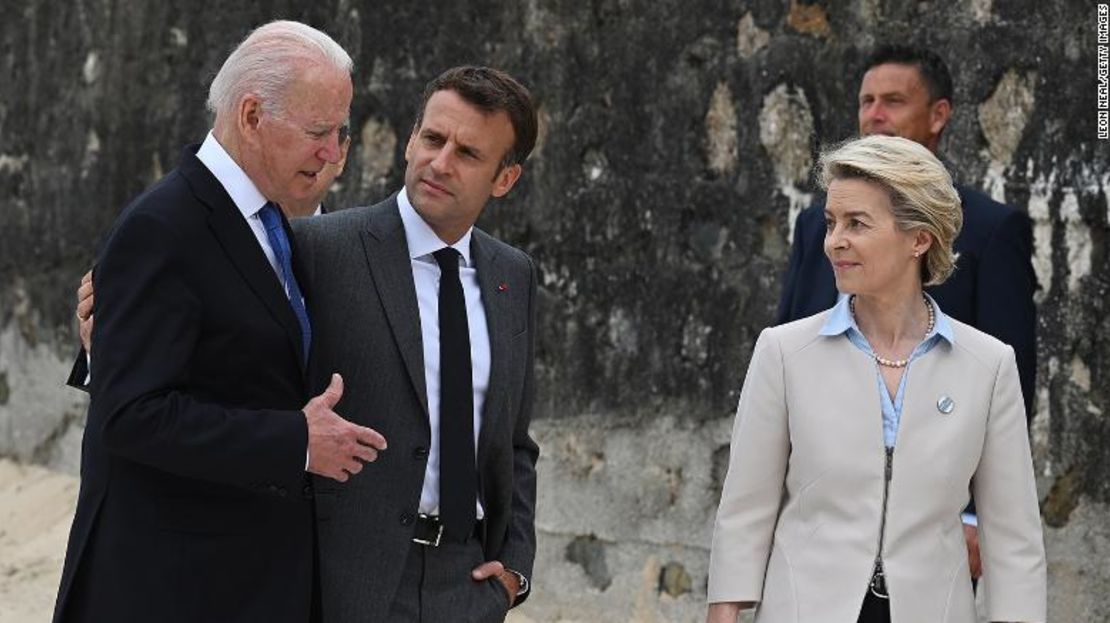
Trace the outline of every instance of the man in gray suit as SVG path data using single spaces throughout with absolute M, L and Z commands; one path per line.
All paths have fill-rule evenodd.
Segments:
M 321 619 L 325 622 L 440 621 L 499 621 L 527 596 L 535 551 L 534 517 L 537 446 L 528 433 L 533 397 L 536 273 L 530 257 L 473 226 L 490 198 L 507 195 L 519 177 L 537 136 L 536 114 L 529 92 L 506 73 L 484 67 L 457 67 L 430 82 L 406 149 L 405 187 L 382 203 L 295 222 L 300 267 L 314 329 L 310 374 L 312 386 L 324 387 L 333 371 L 342 374 L 348 384 L 337 410 L 350 420 L 380 432 L 390 447 L 345 484 L 318 478 L 315 484 L 319 553 Z

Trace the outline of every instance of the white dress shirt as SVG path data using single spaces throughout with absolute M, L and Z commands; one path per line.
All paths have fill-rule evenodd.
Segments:
M 266 230 L 259 213 L 267 202 L 265 196 L 261 193 L 243 170 L 231 157 L 210 131 L 196 155 L 226 191 L 251 228 L 270 264 L 288 294 L 288 284 L 284 283 L 283 273 L 268 239 Z
M 289 289 L 270 243 L 260 212 L 268 201 L 238 164 L 231 157 L 210 131 L 196 154 L 197 158 L 205 165 L 225 190 L 250 227 L 283 288 L 288 297 Z M 307 471 L 310 460 L 309 450 L 306 446 L 305 470 Z
M 462 238 L 452 245 L 444 243 L 415 210 L 407 196 L 407 190 L 402 188 L 397 198 L 401 218 L 403 222 L 418 303 L 422 338 L 431 442 L 419 507 L 419 512 L 436 515 L 439 507 L 439 429 L 440 407 L 440 351 L 438 306 L 440 269 L 432 254 L 450 245 L 461 254 L 459 272 L 466 306 L 471 352 L 473 396 L 474 443 L 477 450 L 482 420 L 481 415 L 490 374 L 490 352 L 488 327 L 470 247 L 472 229 L 468 230 Z M 476 499 L 477 519 L 484 518 L 484 510 Z

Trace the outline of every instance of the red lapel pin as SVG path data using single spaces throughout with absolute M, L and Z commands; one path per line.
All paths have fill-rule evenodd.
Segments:
M 509 286 L 507 282 L 502 282 L 497 286 L 497 290 L 500 292 L 505 292 L 509 290 Z

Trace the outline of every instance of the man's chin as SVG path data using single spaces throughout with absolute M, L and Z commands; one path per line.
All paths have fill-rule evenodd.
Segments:
M 417 188 L 415 192 L 410 193 L 410 198 L 414 204 L 431 209 L 448 206 L 452 199 L 450 194 L 434 189 L 421 184 Z

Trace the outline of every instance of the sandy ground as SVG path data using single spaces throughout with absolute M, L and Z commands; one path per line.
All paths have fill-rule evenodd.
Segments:
M 55 473 L 39 467 L 18 464 L 6 459 L 0 459 L 0 623 L 49 623 L 60 578 L 66 543 L 76 503 L 79 482 L 76 477 Z M 530 619 L 513 612 L 507 623 L 527 623 Z
M 60 576 L 66 542 L 75 507 L 79 482 L 75 477 L 54 473 L 42 468 L 20 465 L 5 459 L 0 461 L 0 623 L 46 623 L 50 620 Z

